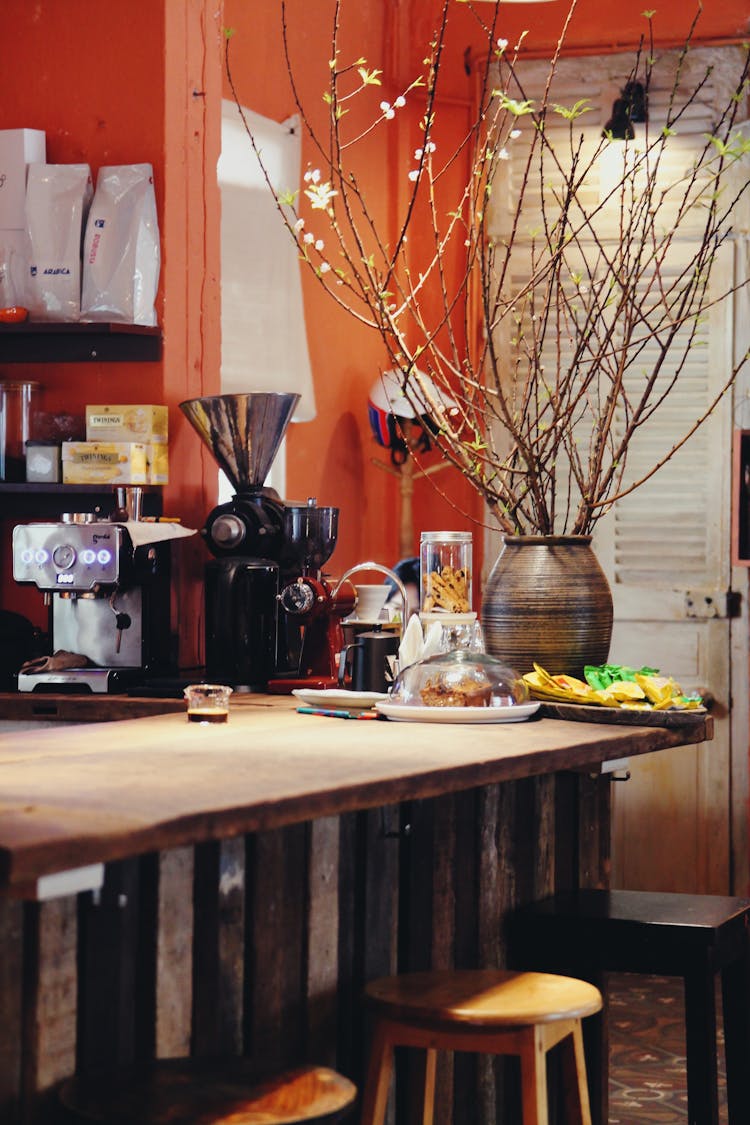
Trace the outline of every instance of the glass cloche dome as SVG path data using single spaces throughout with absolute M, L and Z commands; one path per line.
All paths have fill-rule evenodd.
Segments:
M 391 701 L 410 706 L 445 707 L 506 707 L 529 702 L 529 690 L 519 673 L 488 654 L 461 649 L 454 649 L 411 664 L 398 675 L 391 693 Z

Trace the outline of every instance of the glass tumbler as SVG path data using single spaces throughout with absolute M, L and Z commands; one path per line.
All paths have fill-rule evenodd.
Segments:
M 188 686 L 184 688 L 184 695 L 187 701 L 187 718 L 189 722 L 204 724 L 216 724 L 228 722 L 229 704 L 229 697 L 232 693 L 232 688 L 226 685 L 201 683 Z
M 32 437 L 32 419 L 40 386 L 38 382 L 23 380 L 0 380 L 0 480 L 13 483 L 24 482 L 26 478 L 26 444 Z

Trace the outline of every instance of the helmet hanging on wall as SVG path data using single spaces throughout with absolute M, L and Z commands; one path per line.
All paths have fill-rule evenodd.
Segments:
M 404 434 L 406 422 L 421 429 L 421 433 L 409 435 L 411 448 L 419 452 L 427 452 L 431 446 L 431 436 L 434 432 L 425 400 L 425 414 L 418 413 L 404 393 L 402 387 L 402 376 L 397 371 L 387 371 L 380 376 L 371 387 L 368 400 L 368 416 L 373 436 L 379 445 L 390 450 L 392 463 L 403 464 L 409 454 Z M 429 376 L 419 372 L 419 380 L 427 395 L 439 401 L 447 409 L 456 408 L 456 403 L 433 383 Z M 417 392 L 415 387 L 413 397 Z

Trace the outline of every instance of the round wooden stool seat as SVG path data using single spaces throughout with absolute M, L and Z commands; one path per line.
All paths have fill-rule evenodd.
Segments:
M 590 1125 L 591 1120 L 584 1062 L 581 1019 L 600 1011 L 603 999 L 598 989 L 588 982 L 550 974 L 483 970 L 448 970 L 399 975 L 375 980 L 366 986 L 366 997 L 374 1019 L 371 1050 L 363 1098 L 362 1125 L 381 1125 L 384 1119 L 393 1066 L 393 1052 L 396 1045 L 420 1048 L 426 1052 L 418 1111 L 414 1118 L 427 1125 L 434 1119 L 436 1051 L 443 1050 L 519 1056 L 521 1065 L 523 1125 L 548 1125 L 546 1053 L 559 1044 L 563 1063 L 563 1096 L 571 1125 Z
M 392 1019 L 411 1020 L 447 1027 L 454 1025 L 470 1025 L 475 1028 L 497 1028 L 537 1024 L 566 1019 L 578 1019 L 601 1010 L 602 998 L 596 987 L 584 981 L 545 973 L 490 970 L 426 972 L 383 978 L 366 985 L 366 994 L 372 1007 Z
M 84 1122 L 104 1122 L 108 1125 L 291 1125 L 295 1123 L 330 1120 L 353 1105 L 357 1088 L 340 1074 L 328 1068 L 309 1066 L 282 1073 L 260 1083 L 250 1080 L 247 1061 L 240 1059 L 217 1062 L 187 1059 L 158 1060 L 147 1067 L 72 1078 L 61 1086 L 60 1101 L 75 1119 Z

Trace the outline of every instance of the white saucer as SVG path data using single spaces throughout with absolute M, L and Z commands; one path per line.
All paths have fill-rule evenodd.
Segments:
M 368 709 L 380 702 L 386 701 L 389 697 L 387 693 L 367 692 L 359 692 L 343 689 L 294 689 L 291 694 L 304 703 L 311 706 L 342 708 L 351 710 Z
M 436 707 L 402 704 L 395 701 L 376 703 L 376 709 L 389 719 L 408 722 L 452 723 L 456 724 L 507 723 L 523 721 L 535 713 L 541 705 L 537 702 L 495 707 Z

